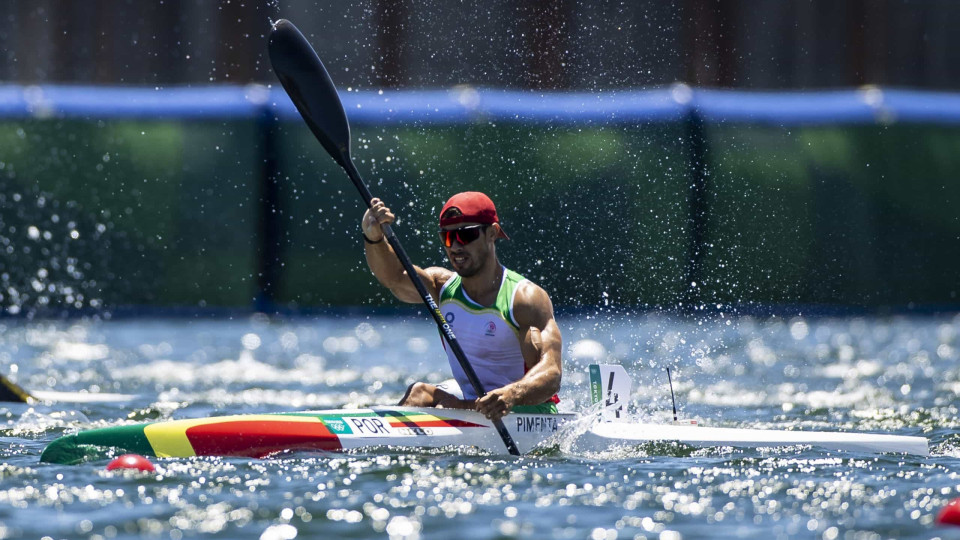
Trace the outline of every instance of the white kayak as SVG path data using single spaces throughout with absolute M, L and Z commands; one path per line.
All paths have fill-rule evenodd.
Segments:
M 112 449 L 159 457 L 225 456 L 265 457 L 285 452 L 389 448 L 446 448 L 471 447 L 494 453 L 508 453 L 503 440 L 491 422 L 478 412 L 466 410 L 390 406 L 361 409 L 342 409 L 251 415 L 237 415 L 131 424 L 88 430 L 61 437 L 48 444 L 40 460 L 58 463 L 76 463 L 102 454 L 100 449 Z M 540 446 L 558 444 L 580 451 L 605 451 L 654 443 L 677 443 L 694 447 L 774 448 L 779 447 L 810 447 L 830 451 L 929 455 L 927 440 L 922 437 L 886 434 L 700 426 L 693 422 L 650 423 L 633 421 L 626 415 L 626 396 L 630 396 L 630 380 L 621 366 L 591 365 L 591 399 L 596 405 L 595 415 L 514 413 L 503 418 L 504 425 L 522 454 Z
M 265 457 L 285 452 L 316 451 L 335 452 L 353 449 L 399 448 L 454 448 L 471 447 L 497 454 L 507 453 L 504 443 L 490 421 L 475 411 L 408 407 L 376 407 L 368 409 L 343 409 L 257 415 L 239 415 L 177 420 L 99 428 L 61 437 L 49 444 L 41 457 L 42 462 L 75 463 L 100 456 L 108 449 L 159 457 L 226 456 Z M 504 418 L 504 425 L 523 454 L 539 446 L 564 443 L 580 451 L 605 451 L 663 442 L 678 443 L 695 447 L 734 447 L 747 448 L 808 447 L 834 451 L 928 455 L 927 440 L 921 437 L 880 434 L 728 428 L 602 420 L 596 417 L 567 414 L 510 414 Z

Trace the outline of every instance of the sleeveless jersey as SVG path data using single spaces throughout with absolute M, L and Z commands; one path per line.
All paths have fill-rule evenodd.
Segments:
M 503 268 L 503 278 L 493 306 L 482 306 L 470 298 L 463 289 L 461 276 L 456 274 L 444 284 L 440 292 L 439 305 L 444 316 L 452 328 L 467 358 L 477 375 L 485 391 L 496 389 L 521 379 L 526 371 L 521 349 L 519 327 L 513 315 L 514 297 L 521 284 L 527 280 L 514 271 Z M 465 399 L 476 399 L 477 395 L 452 351 L 442 339 L 455 380 L 462 389 Z

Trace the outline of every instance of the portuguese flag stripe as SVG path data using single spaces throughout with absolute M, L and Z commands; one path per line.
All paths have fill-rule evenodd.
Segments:
M 342 449 L 339 439 L 322 422 L 244 421 L 197 425 L 186 430 L 186 435 L 196 455 L 221 455 L 254 457 L 259 458 L 284 450 L 338 450 Z

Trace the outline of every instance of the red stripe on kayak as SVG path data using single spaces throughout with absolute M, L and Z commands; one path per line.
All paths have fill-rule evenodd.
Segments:
M 284 450 L 318 450 L 337 451 L 343 449 L 336 434 L 330 432 L 322 422 L 246 421 L 232 421 L 194 426 L 186 429 L 186 435 L 196 455 L 229 456 L 239 456 L 261 458 Z

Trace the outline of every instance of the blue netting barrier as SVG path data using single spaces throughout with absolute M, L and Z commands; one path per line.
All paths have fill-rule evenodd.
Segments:
M 763 92 L 695 89 L 679 85 L 660 89 L 587 93 L 531 92 L 465 88 L 407 91 L 346 91 L 341 94 L 350 121 L 362 124 L 450 124 L 482 121 L 548 123 L 638 123 L 679 121 L 693 114 L 710 123 L 732 122 L 777 125 L 904 123 L 960 124 L 960 94 L 874 88 L 832 91 Z M 300 119 L 292 104 L 280 88 L 259 85 L 155 88 L 133 88 L 82 86 L 0 86 L 0 118 L 57 117 L 104 119 L 138 118 L 153 119 L 253 118 L 268 111 L 287 121 Z

